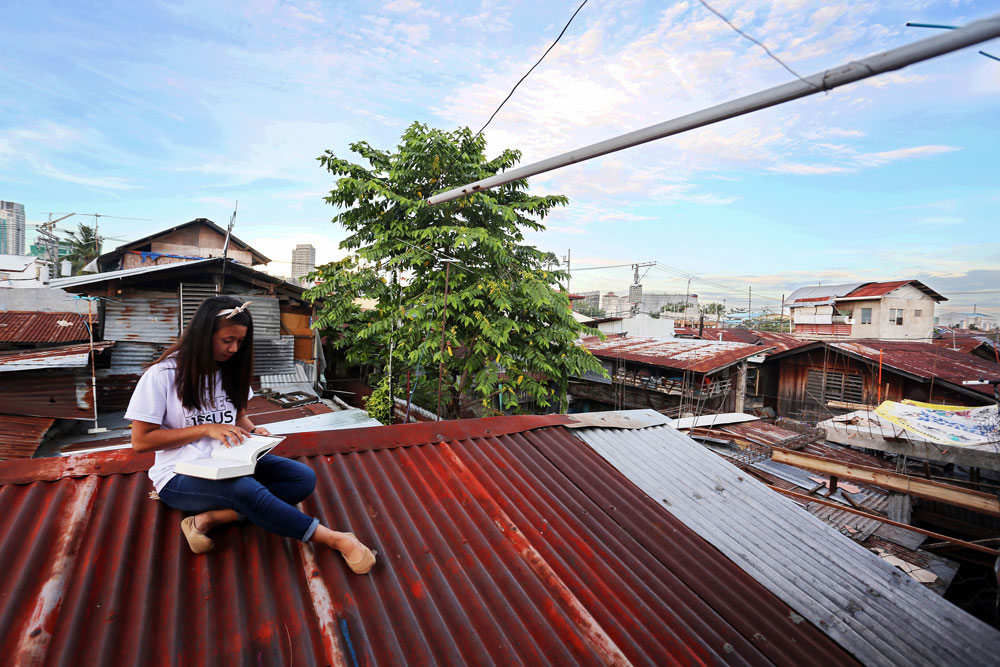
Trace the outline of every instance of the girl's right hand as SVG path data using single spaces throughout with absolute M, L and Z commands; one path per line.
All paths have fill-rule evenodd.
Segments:
M 207 431 L 207 437 L 218 440 L 223 446 L 232 447 L 240 444 L 249 436 L 248 432 L 234 424 L 212 424 L 206 425 Z

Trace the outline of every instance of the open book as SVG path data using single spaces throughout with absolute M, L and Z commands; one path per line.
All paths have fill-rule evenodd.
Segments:
M 283 440 L 284 436 L 272 436 L 250 435 L 242 444 L 234 447 L 218 446 L 212 452 L 211 457 L 180 462 L 175 467 L 175 473 L 209 479 L 225 479 L 253 474 L 258 460 Z

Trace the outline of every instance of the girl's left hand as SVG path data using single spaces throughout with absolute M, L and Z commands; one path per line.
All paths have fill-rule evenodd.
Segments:
M 265 436 L 270 436 L 271 434 L 269 430 L 262 426 L 256 426 L 250 431 L 252 435 L 253 434 Z

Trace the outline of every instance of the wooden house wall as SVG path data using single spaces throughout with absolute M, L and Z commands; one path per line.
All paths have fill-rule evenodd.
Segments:
M 884 366 L 882 370 L 882 390 L 880 396 L 878 389 L 878 363 L 856 359 L 834 349 L 826 350 L 818 349 L 778 360 L 777 415 L 811 422 L 820 421 L 852 410 L 848 408 L 831 408 L 828 403 L 836 398 L 818 396 L 808 390 L 809 369 L 861 376 L 863 384 L 862 403 L 875 407 L 879 400 L 901 401 L 905 399 L 928 402 L 962 405 L 970 405 L 970 398 L 940 386 L 903 376 Z

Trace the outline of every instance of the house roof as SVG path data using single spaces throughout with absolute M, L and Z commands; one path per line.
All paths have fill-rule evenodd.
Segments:
M 911 285 L 939 303 L 948 299 L 917 280 L 903 280 L 901 281 L 867 283 L 847 294 L 842 297 L 844 299 L 855 299 L 881 297 L 905 285 Z
M 104 265 L 116 259 L 125 253 L 147 244 L 155 238 L 170 234 L 190 226 L 197 225 L 208 227 L 225 238 L 227 230 L 217 225 L 211 220 L 204 218 L 198 218 L 138 239 L 119 246 L 113 250 L 98 257 L 97 261 L 98 265 Z M 230 235 L 230 243 L 252 253 L 254 265 L 269 263 L 271 260 L 246 243 L 240 240 L 235 235 Z
M 92 351 L 98 354 L 115 345 L 114 341 L 99 341 L 99 342 L 69 345 L 49 348 L 24 350 L 6 353 L 0 353 L 0 373 L 18 371 L 44 370 L 83 367 L 88 365 Z M 0 410 L 5 409 L 0 405 Z
M 968 394 L 975 393 L 993 397 L 993 387 L 986 385 L 962 386 L 962 380 L 1000 379 L 1000 364 L 961 352 L 920 342 L 868 340 L 833 342 L 827 343 L 832 347 L 852 355 L 879 364 L 880 355 L 882 365 L 915 379 L 928 382 L 933 378 L 938 383 L 947 385 L 953 390 Z
M 868 282 L 833 285 L 803 287 L 795 291 L 785 300 L 783 305 L 793 308 L 808 306 L 830 305 L 845 299 L 867 299 L 881 297 L 896 289 L 905 285 L 911 285 L 936 301 L 946 301 L 946 298 L 917 280 L 903 280 L 888 282 Z
M 11 415 L 0 415 L 0 459 L 30 458 L 35 452 L 43 438 L 55 421 L 55 418 Z
M 0 311 L 0 342 L 33 343 L 55 343 L 88 340 L 87 314 L 78 312 L 46 312 Z M 91 320 L 96 321 L 96 312 Z
M 71 292 L 85 292 L 87 287 L 93 289 L 111 283 L 119 285 L 137 285 L 157 279 L 171 280 L 189 276 L 221 272 L 225 260 L 220 257 L 163 265 L 157 265 L 57 279 L 50 282 L 51 286 Z M 278 285 L 283 291 L 299 297 L 306 289 L 282 279 L 237 263 L 230 260 L 226 266 L 227 275 L 239 277 L 246 281 L 270 285 Z
M 799 338 L 793 334 L 782 332 L 759 331 L 745 328 L 715 328 L 705 327 L 702 331 L 701 338 L 705 340 L 719 340 L 731 342 L 740 342 L 766 346 L 772 348 L 765 354 L 775 354 L 806 345 L 813 342 Z M 687 336 L 698 337 L 699 327 L 677 327 L 674 332 Z
M 598 337 L 583 338 L 583 344 L 595 356 L 605 359 L 623 359 L 660 367 L 704 373 L 716 372 L 750 357 L 767 352 L 768 348 L 746 343 L 685 339 L 660 339 L 651 337 L 610 335 L 603 341 Z
M 15 664 L 29 657 L 38 662 L 75 662 L 82 654 L 112 664 L 140 662 L 152 655 L 167 663 L 360 664 L 665 664 L 669 662 L 776 664 L 808 664 L 820 656 L 829 664 L 971 662 L 1000 650 L 996 632 L 935 595 L 912 590 L 901 574 L 721 460 L 705 469 L 716 456 L 659 422 L 660 414 L 640 411 L 579 416 L 552 415 L 441 422 L 288 436 L 281 453 L 304 461 L 317 472 L 318 486 L 303 508 L 334 527 L 350 527 L 379 550 L 379 562 L 370 576 L 354 577 L 334 555 L 240 524 L 214 531 L 217 548 L 211 555 L 192 555 L 177 527 L 181 514 L 147 498 L 150 455 L 121 451 L 0 463 L 0 501 L 6 512 L 0 527 L 0 556 L 9 574 L 0 581 L 0 616 L 6 620 L 0 648 Z M 650 482 L 677 488 L 643 492 Z
M 845 295 L 868 283 L 858 282 L 845 284 L 808 286 L 797 289 L 784 301 L 783 305 L 790 307 L 814 306 L 819 305 L 832 305 L 836 298 Z

